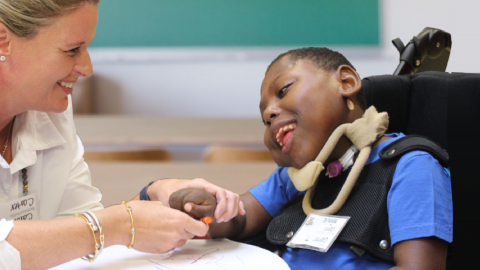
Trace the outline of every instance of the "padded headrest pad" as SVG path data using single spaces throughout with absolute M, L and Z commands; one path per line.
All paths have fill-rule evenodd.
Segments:
M 385 75 L 368 77 L 362 80 L 367 106 L 375 106 L 379 112 L 388 111 L 390 122 L 387 133 L 402 132 L 409 136 L 415 134 L 424 136 L 438 143 L 443 149 L 450 150 L 449 143 L 452 138 L 465 138 L 465 136 L 478 136 L 471 127 L 480 121 L 480 110 L 478 105 L 480 98 L 480 74 L 472 73 L 456 73 L 429 71 L 410 75 Z M 448 121 L 454 121 L 455 126 L 461 126 L 465 129 L 449 128 Z
M 373 105 L 377 108 L 378 112 L 388 112 L 390 121 L 387 133 L 400 132 L 405 132 L 407 128 L 410 99 L 410 80 L 409 76 L 404 76 L 385 75 L 381 76 L 375 76 L 364 78 L 362 81 L 362 85 L 367 103 L 367 108 Z
M 375 76 L 366 78 L 362 81 L 366 99 L 368 106 L 373 105 L 378 108 L 379 112 L 384 111 L 388 112 L 390 119 L 390 126 L 386 133 L 399 132 L 409 135 L 415 134 L 424 136 L 440 144 L 442 148 L 448 149 L 447 131 L 448 101 L 448 94 L 451 89 L 461 78 L 457 75 L 443 72 L 433 72 L 429 71 L 411 75 L 402 75 L 398 76 L 390 75 Z

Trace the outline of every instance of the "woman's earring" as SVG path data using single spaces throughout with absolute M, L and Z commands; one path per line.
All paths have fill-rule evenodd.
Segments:
M 353 111 L 355 106 L 354 107 L 354 103 L 349 99 L 347 99 L 347 107 L 351 110 Z
M 4 62 L 6 59 L 6 57 L 2 55 L 1 57 L 0 55 L 0 61 Z

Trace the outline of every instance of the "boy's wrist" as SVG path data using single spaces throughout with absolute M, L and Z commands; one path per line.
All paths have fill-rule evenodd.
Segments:
M 154 194 L 150 195 L 148 192 L 148 188 L 156 181 L 153 181 L 151 182 L 140 191 L 139 198 L 141 200 L 147 201 L 151 201 L 152 200 L 150 196 L 154 196 L 152 195 Z
M 154 181 L 152 181 L 146 188 L 146 193 L 151 201 L 160 201 L 160 200 L 157 193 L 159 190 L 158 186 L 160 181 L 158 180 Z M 163 201 L 160 202 L 164 203 Z

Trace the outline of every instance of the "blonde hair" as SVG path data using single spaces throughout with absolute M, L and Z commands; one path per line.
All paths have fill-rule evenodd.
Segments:
M 35 36 L 40 27 L 51 25 L 57 17 L 58 17 L 76 9 L 85 3 L 98 4 L 101 0 L 0 0 L 0 22 L 9 28 L 12 32 L 18 36 L 28 38 Z

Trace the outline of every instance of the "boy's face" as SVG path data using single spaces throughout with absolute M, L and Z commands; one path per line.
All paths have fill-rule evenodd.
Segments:
M 344 102 L 340 94 L 342 85 L 334 76 L 335 72 L 319 69 L 314 63 L 307 59 L 299 60 L 294 63 L 287 56 L 282 58 L 270 67 L 262 83 L 260 107 L 262 118 L 266 124 L 266 128 L 264 136 L 264 143 L 270 151 L 275 162 L 280 166 L 292 166 L 299 169 L 306 165 L 310 161 L 314 160 L 335 128 L 347 121 L 347 113 Z

